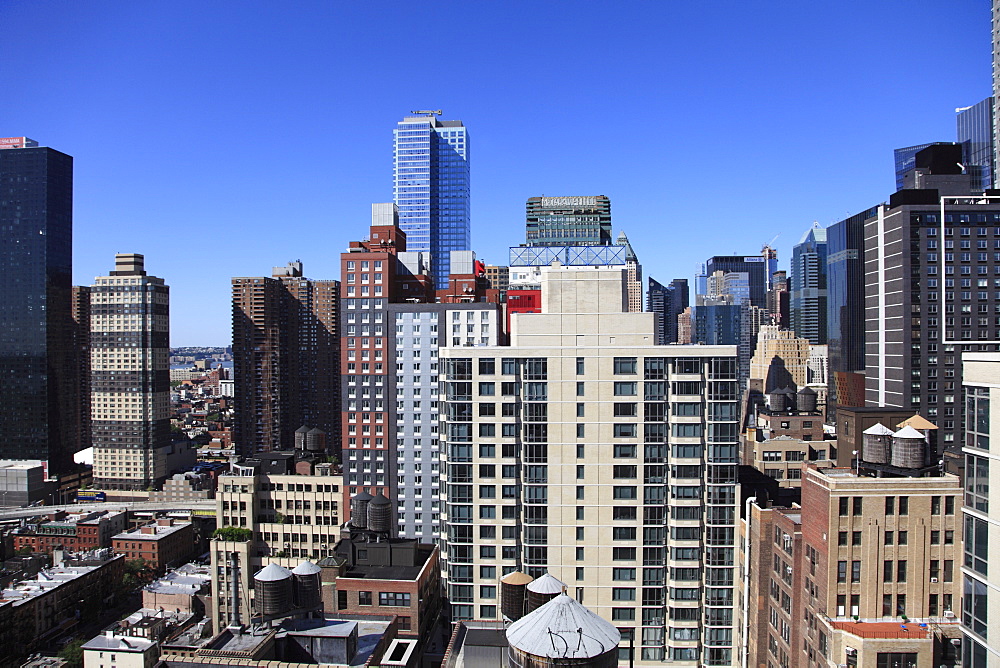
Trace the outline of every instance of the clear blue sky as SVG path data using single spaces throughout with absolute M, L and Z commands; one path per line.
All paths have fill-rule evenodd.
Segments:
M 523 207 L 527 196 L 605 194 L 611 198 L 614 228 L 627 231 L 647 275 L 662 281 L 692 276 L 698 263 L 714 254 L 753 254 L 777 234 L 781 268 L 786 268 L 791 247 L 815 219 L 826 225 L 886 199 L 893 189 L 892 148 L 954 139 L 954 108 L 975 103 L 991 94 L 990 4 L 987 0 L 840 2 L 522 1 L 428 2 L 66 2 L 62 0 L 2 0 L 4 94 L 0 98 L 0 136 L 26 135 L 75 156 L 75 283 L 86 284 L 112 268 L 114 252 L 144 252 L 148 270 L 172 286 L 172 345 L 224 345 L 230 343 L 230 276 L 269 275 L 270 267 L 301 258 L 310 278 L 339 278 L 338 253 L 367 232 L 371 202 L 391 201 L 391 149 L 393 124 L 411 109 L 444 108 L 444 119 L 462 119 L 471 132 L 473 247 L 486 262 L 506 264 L 506 247 L 523 242 Z

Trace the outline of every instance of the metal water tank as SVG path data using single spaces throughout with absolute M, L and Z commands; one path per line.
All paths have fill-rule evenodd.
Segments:
M 296 608 L 313 610 L 322 606 L 321 579 L 321 568 L 306 559 L 292 570 L 293 580 L 293 601 Z
M 514 571 L 500 578 L 501 610 L 503 616 L 513 621 L 520 619 L 524 614 L 525 607 L 526 587 L 534 578 L 519 571 Z
M 510 625 L 505 633 L 508 643 L 508 664 L 511 668 L 574 667 L 601 668 L 614 668 L 618 666 L 618 646 L 621 641 L 621 634 L 613 625 L 565 594 L 560 594 L 541 607 Z
M 354 528 L 361 529 L 366 529 L 368 526 L 368 509 L 372 496 L 363 490 L 350 499 L 350 523 Z
M 797 392 L 797 407 L 799 411 L 811 413 L 815 412 L 817 408 L 817 393 L 812 388 L 804 387 Z
M 879 422 L 863 431 L 862 458 L 863 461 L 875 464 L 887 464 L 890 462 L 893 431 Z
M 292 606 L 292 573 L 279 565 L 271 563 L 254 575 L 255 605 L 256 612 L 266 616 L 279 615 L 288 612 Z
M 768 399 L 769 409 L 773 412 L 782 412 L 785 410 L 786 402 L 786 395 L 780 390 L 774 390 L 768 394 Z
M 892 465 L 901 468 L 922 468 L 926 462 L 926 440 L 923 434 L 912 427 L 906 426 L 893 434 L 893 442 L 891 460 Z
M 306 436 L 309 431 L 309 427 L 307 425 L 303 425 L 294 432 L 294 446 L 296 450 L 304 450 L 306 446 Z
M 562 593 L 566 592 L 566 585 L 550 574 L 546 573 L 526 586 L 526 599 L 525 614 L 532 612 Z
M 317 427 L 308 431 L 306 438 L 305 449 L 310 452 L 321 452 L 326 450 L 326 432 Z
M 373 497 L 368 505 L 368 530 L 380 533 L 387 533 L 391 531 L 393 522 L 393 515 L 391 503 L 388 498 L 380 493 Z

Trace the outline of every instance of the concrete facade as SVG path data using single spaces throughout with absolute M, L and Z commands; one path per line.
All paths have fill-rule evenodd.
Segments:
M 655 665 L 668 658 L 683 665 L 727 665 L 731 664 L 738 414 L 735 348 L 731 346 L 655 346 L 655 313 L 629 313 L 625 269 L 553 266 L 542 269 L 542 313 L 513 315 L 510 347 L 449 348 L 441 351 L 444 379 L 442 435 L 447 493 L 442 516 L 443 567 L 453 619 L 499 619 L 498 578 L 516 569 L 537 577 L 546 571 L 567 584 L 577 600 L 635 638 L 635 665 Z

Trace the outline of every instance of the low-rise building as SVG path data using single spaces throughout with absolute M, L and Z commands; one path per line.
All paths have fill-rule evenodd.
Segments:
M 29 549 L 33 552 L 49 553 L 58 548 L 71 552 L 83 552 L 105 547 L 112 547 L 112 537 L 126 529 L 127 521 L 127 511 L 99 511 L 84 513 L 68 513 L 63 510 L 44 516 L 38 523 L 29 522 L 12 532 L 15 549 Z
M 205 610 L 204 601 L 211 591 L 211 575 L 209 567 L 193 563 L 188 563 L 168 572 L 163 576 L 143 588 L 142 599 L 143 608 L 172 610 L 180 613 L 203 614 Z
M 82 645 L 84 668 L 152 668 L 158 660 L 159 654 L 159 649 L 156 641 L 151 639 L 138 636 L 126 635 L 121 635 L 113 631 L 107 631 Z
M 752 466 L 777 481 L 782 487 L 801 487 L 802 467 L 807 462 L 827 459 L 831 443 L 826 441 L 807 441 L 784 435 L 762 441 L 746 440 L 744 447 L 744 464 Z
M 113 536 L 113 548 L 116 553 L 124 555 L 128 560 L 143 559 L 154 571 L 163 572 L 170 564 L 178 564 L 190 557 L 195 548 L 196 540 L 193 524 L 189 522 L 178 522 L 171 518 L 161 518 L 152 523 L 142 526 L 134 530 L 121 533 Z
M 71 632 L 84 619 L 92 618 L 115 602 L 124 572 L 124 558 L 105 549 L 90 554 L 68 559 L 60 565 L 39 571 L 34 578 L 11 583 L 0 592 L 0 657 L 12 659 L 43 649 L 49 649 L 53 641 Z
M 400 635 L 422 637 L 437 620 L 441 605 L 438 549 L 435 545 L 420 543 L 414 539 L 391 539 L 387 541 L 371 543 L 344 538 L 336 547 L 335 556 L 320 560 L 319 565 L 323 570 L 322 581 L 331 585 L 323 588 L 325 612 L 335 614 L 366 615 L 398 615 Z
M 214 498 L 214 481 L 210 475 L 202 473 L 185 472 L 176 474 L 165 480 L 160 490 L 150 491 L 149 501 L 153 502 L 177 502 L 201 500 L 206 500 Z

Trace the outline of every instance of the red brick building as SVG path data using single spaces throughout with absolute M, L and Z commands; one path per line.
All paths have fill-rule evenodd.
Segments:
M 196 536 L 192 522 L 176 522 L 170 518 L 161 518 L 150 524 L 114 536 L 112 546 L 115 552 L 123 555 L 129 560 L 143 558 L 152 569 L 161 573 L 171 564 L 179 564 L 190 557 L 196 549 Z
M 405 538 L 376 543 L 356 542 L 346 538 L 337 545 L 336 556 L 321 560 L 325 612 L 329 614 L 395 615 L 399 617 L 400 636 L 422 637 L 436 619 L 440 609 L 440 575 L 438 563 L 438 547 Z M 332 586 L 325 585 L 332 580 Z
M 64 511 L 59 511 L 48 516 L 41 522 L 16 529 L 13 535 L 14 550 L 29 548 L 32 552 L 51 553 L 56 547 L 72 552 L 84 552 L 103 547 L 111 547 L 113 537 L 127 527 L 126 511 L 98 511 L 89 513 L 69 514 Z

